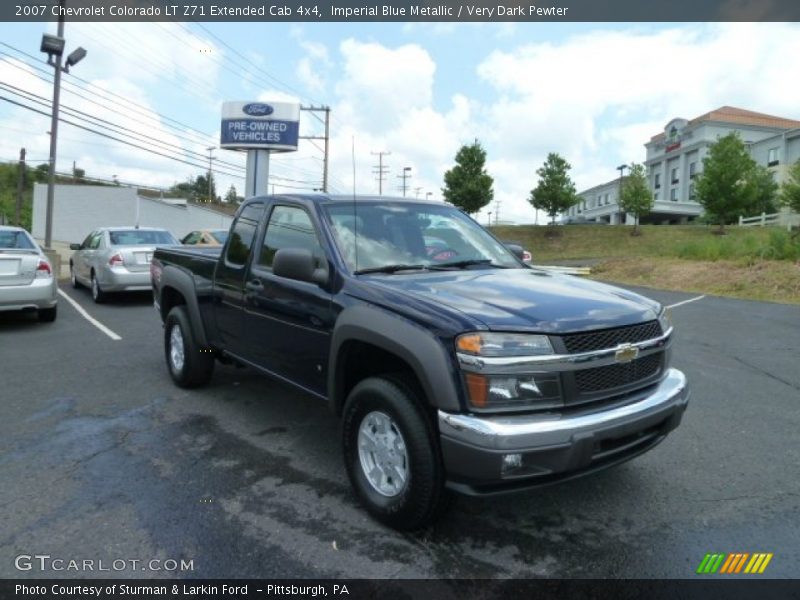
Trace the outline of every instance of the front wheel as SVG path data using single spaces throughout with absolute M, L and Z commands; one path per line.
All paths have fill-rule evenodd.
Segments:
M 360 501 L 377 520 L 391 527 L 402 530 L 414 530 L 424 527 L 436 519 L 445 505 L 444 472 L 437 440 L 431 418 L 427 414 L 421 398 L 404 379 L 391 377 L 373 377 L 360 382 L 349 395 L 344 409 L 342 438 L 346 468 L 352 485 Z
M 213 374 L 214 362 L 214 356 L 206 349 L 202 349 L 195 343 L 188 315 L 184 306 L 176 306 L 170 311 L 165 322 L 164 344 L 165 350 L 165 356 L 169 372 L 173 380 L 178 386 L 188 388 L 197 387 L 207 384 Z

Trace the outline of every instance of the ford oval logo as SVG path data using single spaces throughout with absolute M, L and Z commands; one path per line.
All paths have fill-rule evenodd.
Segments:
M 250 103 L 245 105 L 242 109 L 245 114 L 252 116 L 264 116 L 271 115 L 274 111 L 274 109 L 271 105 L 263 103 Z

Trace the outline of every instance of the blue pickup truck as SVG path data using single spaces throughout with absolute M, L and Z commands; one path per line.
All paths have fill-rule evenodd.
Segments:
M 656 446 L 679 424 L 690 397 L 685 375 L 670 366 L 672 327 L 668 312 L 657 302 L 612 286 L 532 268 L 466 214 L 449 205 L 416 200 L 318 195 L 253 197 L 240 205 L 223 248 L 157 248 L 151 266 L 155 305 L 163 322 L 166 365 L 175 384 L 189 388 L 208 383 L 216 361 L 245 365 L 290 384 L 327 403 L 342 423 L 341 437 L 346 470 L 359 501 L 380 521 L 398 529 L 416 529 L 431 523 L 444 508 L 450 491 L 479 496 L 521 490 L 586 474 L 623 462 Z

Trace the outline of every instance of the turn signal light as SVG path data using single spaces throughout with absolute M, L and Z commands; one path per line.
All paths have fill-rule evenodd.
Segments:
M 487 378 L 482 375 L 471 373 L 465 373 L 465 378 L 468 390 L 470 402 L 473 407 L 480 408 L 486 408 L 488 397 L 488 383 Z

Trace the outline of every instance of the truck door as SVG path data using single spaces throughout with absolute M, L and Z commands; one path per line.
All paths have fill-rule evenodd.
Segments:
M 243 209 L 232 225 L 231 231 L 216 268 L 214 283 L 215 296 L 214 311 L 219 335 L 225 349 L 244 358 L 246 350 L 243 327 L 243 310 L 245 277 L 255 236 L 264 211 L 264 202 L 257 202 L 248 205 Z
M 282 248 L 309 249 L 317 259 L 319 265 L 327 267 L 328 261 L 320 242 L 318 229 L 309 213 L 301 205 L 277 204 L 272 208 L 261 245 L 254 252 L 246 285 L 245 302 L 246 333 L 249 345 L 248 355 L 261 367 L 273 373 L 322 396 L 326 396 L 326 377 L 330 336 L 334 320 L 331 310 L 331 294 L 317 284 L 274 276 L 272 266 L 275 252 Z

